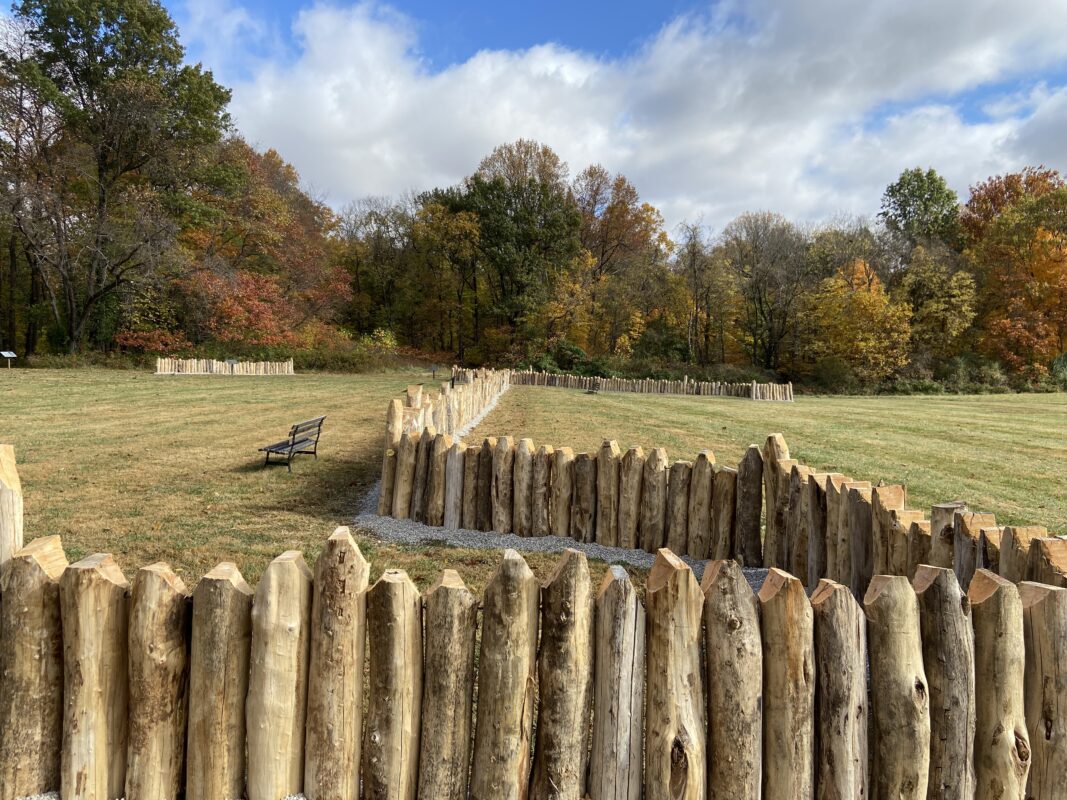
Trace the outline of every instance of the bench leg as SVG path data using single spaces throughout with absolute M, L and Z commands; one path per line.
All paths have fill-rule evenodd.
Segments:
M 271 453 L 267 452 L 263 467 L 270 465 L 269 464 L 270 454 Z

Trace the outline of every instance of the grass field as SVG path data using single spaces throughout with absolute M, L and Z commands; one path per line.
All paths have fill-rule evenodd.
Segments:
M 841 472 L 858 479 L 907 484 L 910 507 L 927 509 L 934 502 L 963 498 L 974 509 L 995 513 L 1000 524 L 1042 524 L 1055 533 L 1067 533 L 1067 394 L 1031 395 L 800 398 L 794 403 L 757 403 L 738 399 L 602 393 L 592 396 L 579 391 L 538 387 L 513 387 L 494 412 L 468 439 L 472 441 L 490 435 L 530 436 L 537 444 L 570 445 L 576 452 L 595 449 L 606 439 L 615 438 L 624 449 L 635 444 L 666 447 L 671 458 L 691 458 L 702 449 L 712 449 L 721 463 L 736 464 L 748 443 L 762 443 L 768 433 L 783 432 L 793 458 L 822 470 Z

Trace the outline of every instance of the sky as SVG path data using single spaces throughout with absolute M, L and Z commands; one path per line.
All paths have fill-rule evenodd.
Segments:
M 627 176 L 645 199 L 661 209 L 671 230 L 683 221 L 702 222 L 716 231 L 743 211 L 772 210 L 805 224 L 877 213 L 883 189 L 908 167 L 935 167 L 965 200 L 968 187 L 989 176 L 1040 163 L 1067 172 L 1067 0 L 723 0 L 711 4 L 694 0 L 533 2 L 396 0 L 392 3 L 284 0 L 164 0 L 179 25 L 190 62 L 201 62 L 234 92 L 230 111 L 239 130 L 254 146 L 275 149 L 299 169 L 307 189 L 336 209 L 364 196 L 394 196 L 460 182 L 494 146 L 523 137 L 548 143 L 570 166 L 572 176 L 593 162 Z

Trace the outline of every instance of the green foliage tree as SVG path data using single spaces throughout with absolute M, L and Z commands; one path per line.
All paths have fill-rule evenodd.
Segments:
M 975 318 L 977 294 L 974 278 L 956 264 L 959 256 L 947 250 L 919 245 L 912 252 L 910 261 L 899 281 L 896 293 L 911 308 L 911 358 L 922 366 L 931 367 L 935 361 L 949 357 L 956 352 L 961 338 L 970 328 Z
M 958 235 L 959 199 L 944 178 L 931 168 L 924 170 L 917 167 L 904 171 L 897 180 L 886 188 L 882 198 L 880 217 L 889 229 L 903 235 L 912 243 L 930 239 L 935 239 L 949 245 L 955 245 Z

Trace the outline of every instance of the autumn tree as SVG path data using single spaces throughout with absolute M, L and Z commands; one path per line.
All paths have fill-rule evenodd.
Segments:
M 739 297 L 735 274 L 731 270 L 722 248 L 716 246 L 703 225 L 686 223 L 681 226 L 674 268 L 685 280 L 691 301 L 686 330 L 689 349 L 697 364 L 726 363 L 728 353 L 737 345 L 733 322 Z
M 981 241 L 987 228 L 1002 212 L 1028 198 L 1035 198 L 1065 186 L 1065 181 L 1057 170 L 1040 167 L 1025 167 L 1019 172 L 991 177 L 970 188 L 970 195 L 960 214 L 960 224 L 971 247 Z
M 974 279 L 959 263 L 959 256 L 943 247 L 932 244 L 928 246 L 919 245 L 911 252 L 910 261 L 899 280 L 895 294 L 911 308 L 911 358 L 922 366 L 929 367 L 936 361 L 957 353 L 961 339 L 971 326 L 976 316 L 976 287 Z

